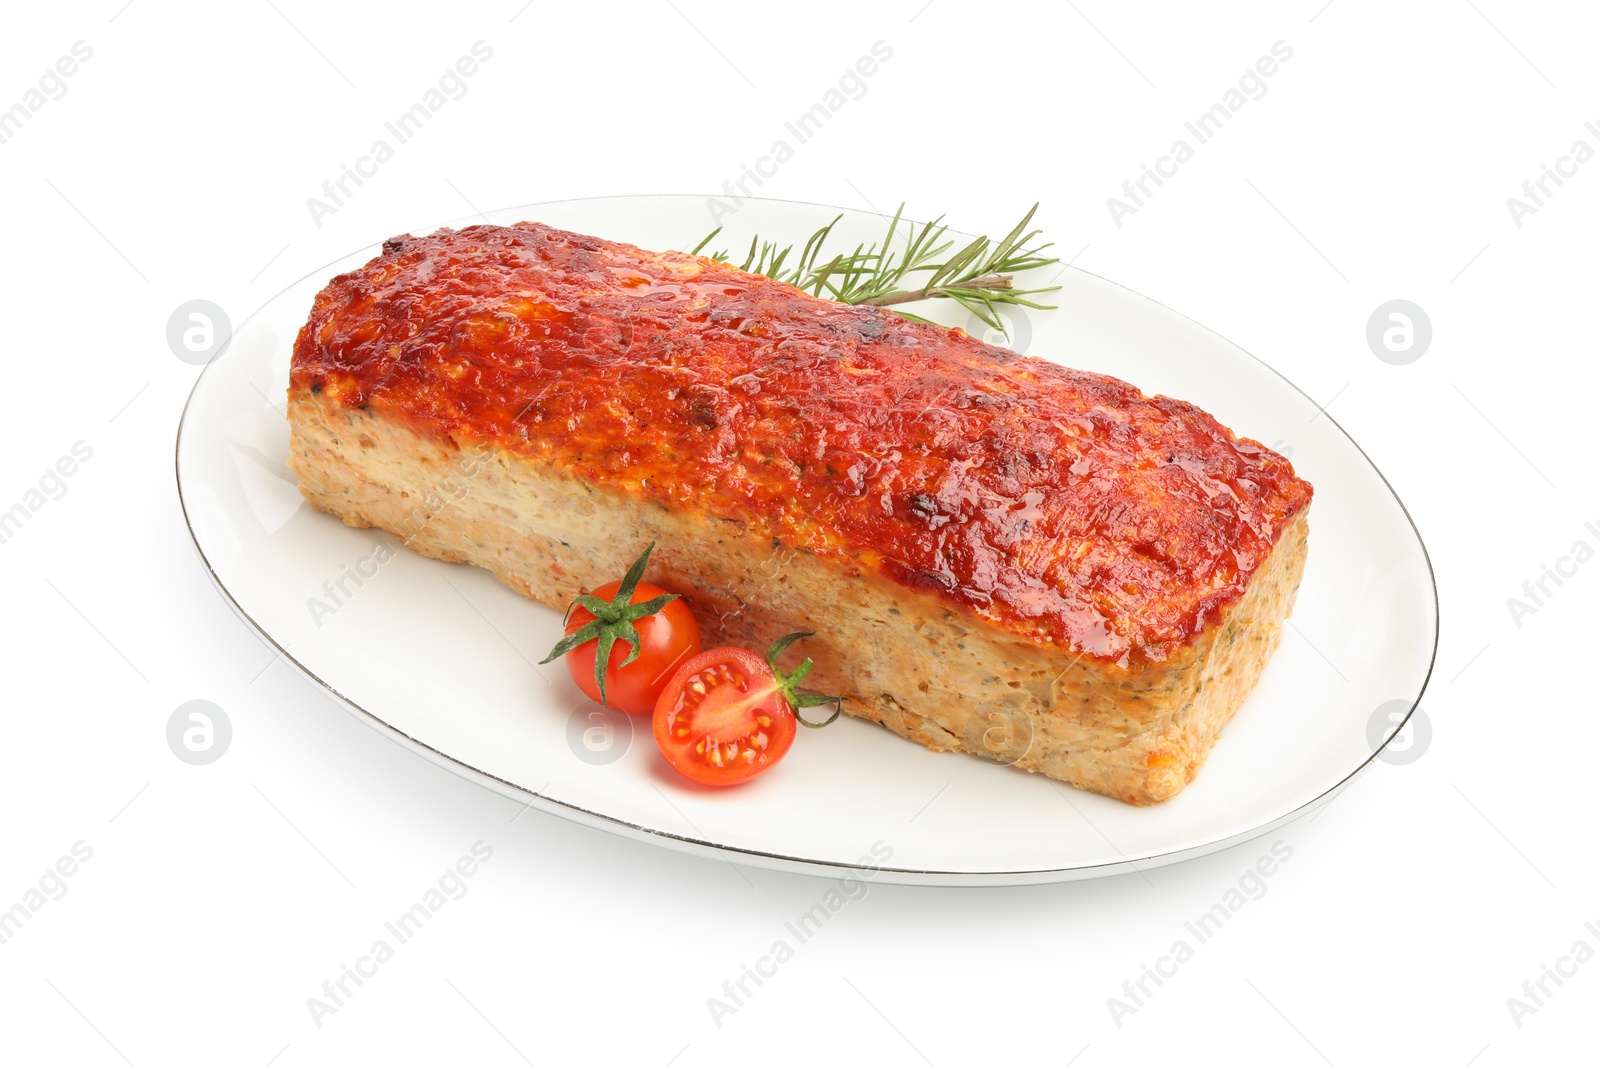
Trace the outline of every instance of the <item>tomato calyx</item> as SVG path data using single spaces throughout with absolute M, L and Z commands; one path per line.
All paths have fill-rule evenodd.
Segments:
M 642 577 L 655 542 L 651 542 L 629 568 L 610 603 L 593 595 L 582 595 L 574 599 L 567 609 L 568 618 L 575 608 L 581 607 L 595 616 L 591 621 L 559 641 L 540 663 L 545 664 L 592 640 L 596 641 L 595 678 L 602 706 L 607 706 L 605 673 L 613 646 L 619 640 L 631 646 L 627 656 L 617 668 L 625 667 L 639 658 L 641 640 L 633 622 L 661 611 L 666 605 L 679 598 L 679 594 L 664 594 L 636 604 L 630 602 Z
M 839 718 L 842 711 L 842 697 L 809 692 L 803 693 L 798 691 L 798 685 L 812 669 L 813 661 L 808 657 L 792 672 L 786 673 L 778 667 L 776 660 L 794 641 L 815 635 L 813 631 L 792 633 L 780 638 L 771 645 L 765 655 L 765 660 L 773 674 L 780 692 L 793 708 L 796 720 L 805 727 L 816 729 L 829 725 Z M 836 708 L 833 715 L 823 722 L 813 723 L 800 714 L 800 709 L 821 706 L 831 704 Z

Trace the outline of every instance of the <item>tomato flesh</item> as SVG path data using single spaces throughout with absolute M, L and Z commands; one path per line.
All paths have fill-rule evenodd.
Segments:
M 705 786 L 728 786 L 750 780 L 771 768 L 789 751 L 797 729 L 794 712 L 767 663 L 754 653 L 739 648 L 717 648 L 702 652 L 681 665 L 662 692 L 655 707 L 653 729 L 656 742 L 667 762 L 686 777 Z
M 606 664 L 606 706 L 637 715 L 653 714 L 657 699 L 679 666 L 702 650 L 700 628 L 681 596 L 655 613 L 633 622 L 640 639 L 638 659 L 624 667 L 620 665 L 632 650 L 630 645 L 620 640 L 613 645 Z M 564 660 L 575 682 L 592 701 L 602 702 L 594 671 L 599 642 L 592 639 L 566 653 Z M 629 602 L 637 604 L 669 592 L 647 581 L 638 583 Z M 570 636 L 595 618 L 587 609 L 576 607 L 571 612 L 564 631 Z M 608 602 L 616 596 L 621 582 L 611 582 L 593 591 L 591 595 Z

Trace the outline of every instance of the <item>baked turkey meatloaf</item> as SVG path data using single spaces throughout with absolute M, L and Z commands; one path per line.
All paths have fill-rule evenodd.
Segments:
M 584 591 L 620 576 L 648 541 L 657 542 L 647 577 L 684 594 L 712 643 L 761 649 L 779 635 L 809 629 L 814 688 L 846 695 L 845 710 L 933 749 L 981 755 L 1136 805 L 1169 799 L 1191 780 L 1274 650 L 1303 572 L 1311 488 L 1281 455 L 1231 432 L 1194 405 L 983 343 L 959 330 L 909 321 L 884 308 L 843 306 L 705 257 L 661 253 L 526 222 L 392 238 L 372 262 L 327 284 L 295 342 L 288 397 L 293 469 L 309 503 L 351 525 L 383 528 L 426 556 L 485 567 L 516 591 L 559 610 Z

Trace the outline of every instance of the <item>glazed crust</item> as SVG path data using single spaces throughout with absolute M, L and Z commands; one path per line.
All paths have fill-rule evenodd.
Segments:
M 878 574 L 910 590 L 930 593 L 1013 635 L 1124 666 L 1163 662 L 1236 603 L 1312 492 L 1284 457 L 1231 433 L 1194 405 L 1142 392 L 1116 379 L 1029 358 L 879 308 L 843 306 L 705 258 L 661 253 L 526 223 L 393 238 L 375 260 L 324 288 L 295 344 L 290 393 L 321 392 L 346 407 L 405 422 L 425 437 L 499 449 L 598 486 L 737 522 L 780 545 L 831 561 L 843 574 Z

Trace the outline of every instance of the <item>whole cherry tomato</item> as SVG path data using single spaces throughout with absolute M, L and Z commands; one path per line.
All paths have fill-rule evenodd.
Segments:
M 651 543 L 622 580 L 605 584 L 573 602 L 565 628 L 565 635 L 543 662 L 548 663 L 561 654 L 575 682 L 593 701 L 631 714 L 653 714 L 657 698 L 681 664 L 701 651 L 702 641 L 698 625 L 684 600 L 662 588 L 639 580 L 654 543 Z

